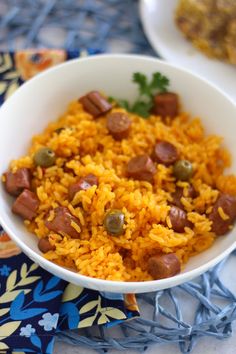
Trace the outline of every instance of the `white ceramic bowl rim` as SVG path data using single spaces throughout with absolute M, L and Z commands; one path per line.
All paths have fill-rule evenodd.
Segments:
M 59 276 L 60 273 L 63 269 L 63 279 L 80 279 L 88 282 L 92 284 L 94 288 L 96 287 L 101 289 L 103 284 L 105 283 L 111 287 L 113 292 L 120 293 L 119 289 L 122 287 L 126 287 L 126 293 L 131 292 L 142 292 L 149 291 L 148 288 L 151 287 L 158 282 L 159 286 L 157 287 L 160 289 L 168 288 L 190 280 L 211 268 L 232 252 L 236 247 L 236 241 L 229 247 L 219 255 L 198 268 L 189 271 L 185 273 L 181 273 L 173 277 L 164 279 L 141 282 L 123 282 L 106 280 L 85 276 L 62 267 L 44 258 L 42 255 L 38 254 L 17 237 L 15 230 L 7 225 L 7 224 L 0 214 L 0 222 L 4 229 L 18 245 L 32 260 L 41 265 L 46 269 Z M 94 61 L 103 60 L 104 58 L 115 59 L 131 59 L 160 62 L 162 66 L 171 67 L 177 69 L 181 72 L 186 72 L 204 82 L 229 100 L 236 106 L 232 99 L 228 96 L 220 89 L 198 75 L 175 65 L 164 62 L 156 58 L 140 55 L 118 54 L 101 54 L 89 57 L 74 59 L 47 70 L 37 75 L 36 79 L 43 76 L 48 75 L 49 71 L 55 71 L 60 70 L 60 67 L 70 65 L 74 62 L 78 61 Z M 21 91 L 25 87 L 33 84 L 35 79 L 36 78 L 32 78 L 21 87 Z M 12 97 L 18 95 L 18 90 L 7 101 L 8 105 L 11 101 Z M 5 102 L 0 109 L 5 106 Z M 145 284 L 145 290 L 144 287 L 144 282 Z

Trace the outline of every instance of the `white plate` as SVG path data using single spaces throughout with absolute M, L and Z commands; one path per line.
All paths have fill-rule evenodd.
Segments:
M 170 62 L 188 69 L 208 79 L 222 89 L 236 101 L 236 88 L 235 84 L 236 80 L 236 66 L 235 66 L 212 59 L 210 59 L 198 52 L 183 36 L 174 24 L 174 14 L 178 1 L 179 0 L 140 0 L 140 14 L 145 33 L 148 39 L 156 52 L 163 58 Z
M 181 99 L 184 110 L 202 118 L 206 132 L 223 136 L 227 147 L 232 153 L 233 166 L 229 173 L 236 173 L 236 141 L 235 137 L 236 125 L 236 105 L 217 89 L 207 81 L 181 68 L 176 67 L 170 63 L 143 56 L 125 55 L 98 55 L 66 62 L 37 75 L 19 88 L 0 108 L 0 176 L 6 171 L 11 160 L 25 154 L 32 136 L 41 131 L 52 121 L 64 112 L 68 103 L 92 90 L 100 90 L 114 97 L 127 98 L 131 103 L 138 94 L 137 86 L 133 84 L 131 79 L 134 72 L 141 72 L 149 77 L 157 70 L 170 78 L 171 83 L 170 90 L 178 93 Z M 87 277 L 55 264 L 44 258 L 37 246 L 38 241 L 37 237 L 27 231 L 22 221 L 17 216 L 12 214 L 11 209 L 13 198 L 6 194 L 3 184 L 0 182 L 0 222 L 6 231 L 27 255 L 42 267 L 54 274 L 72 283 L 95 290 L 122 293 L 140 293 L 168 288 L 185 282 L 203 273 L 216 264 L 236 248 L 235 230 L 224 237 L 219 237 L 209 249 L 190 259 L 181 273 L 173 277 L 154 281 L 138 282 L 124 282 L 105 280 Z M 202 104 L 205 100 L 206 104 Z

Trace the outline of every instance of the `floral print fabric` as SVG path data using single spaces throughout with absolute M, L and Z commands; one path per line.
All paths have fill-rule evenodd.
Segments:
M 37 50 L 33 49 L 19 51 L 12 53 L 0 53 L 0 105 L 25 81 L 31 78 L 35 75 L 41 72 L 58 64 L 62 63 L 67 60 L 74 59 L 79 57 L 99 53 L 96 51 L 90 50 L 81 52 L 76 50 L 72 51 L 68 51 L 52 49 L 53 50 L 45 49 L 41 49 Z
M 8 257 L 2 257 L 4 253 L 8 254 L 13 249 L 15 254 L 17 247 L 3 231 L 0 236 L 0 248 L 1 252 L 0 265 L 0 281 L 1 285 L 0 292 L 0 352 L 8 352 L 15 351 L 24 352 L 51 353 L 51 349 L 53 345 L 53 335 L 57 327 L 60 303 L 65 287 L 65 282 L 58 278 L 43 270 L 36 264 L 29 260 L 18 248 L 18 254 Z
M 4 231 L 0 229 L 0 353 L 33 353 L 52 354 L 55 331 L 88 327 L 94 325 L 111 326 L 140 315 L 134 294 L 127 295 L 108 293 L 104 293 L 82 288 L 66 282 L 54 276 L 41 268 L 24 255 Z M 39 72 L 64 61 L 81 55 L 78 51 L 68 52 L 61 50 L 28 50 L 15 53 L 0 53 L 0 104 L 12 94 L 23 82 Z

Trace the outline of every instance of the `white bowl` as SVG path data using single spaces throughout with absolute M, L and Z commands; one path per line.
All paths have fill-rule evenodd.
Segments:
M 225 138 L 225 143 L 231 152 L 233 157 L 232 172 L 236 172 L 236 141 L 235 137 L 236 125 L 236 105 L 217 88 L 192 73 L 153 58 L 128 55 L 101 55 L 87 58 L 73 60 L 44 72 L 23 85 L 17 92 L 4 103 L 0 110 L 0 174 L 7 170 L 10 161 L 26 153 L 27 148 L 33 135 L 40 132 L 51 121 L 55 119 L 63 112 L 70 101 L 93 89 L 101 90 L 112 96 L 133 100 L 137 94 L 137 90 L 131 79 L 134 72 L 142 72 L 147 75 L 151 75 L 154 71 L 160 71 L 171 79 L 171 90 L 179 93 L 182 100 L 184 109 L 196 116 L 201 117 L 207 132 L 219 134 Z M 102 291 L 125 293 L 135 292 L 133 293 L 148 292 L 171 287 L 187 281 L 203 273 L 220 261 L 236 247 L 236 234 L 234 230 L 225 236 L 218 237 L 211 248 L 198 255 L 191 258 L 182 273 L 173 277 L 161 280 L 142 282 L 127 282 L 107 281 L 81 275 L 50 262 L 43 257 L 37 247 L 37 237 L 29 233 L 20 219 L 12 214 L 11 210 L 12 198 L 7 195 L 1 183 L 0 190 L 0 223 L 22 250 L 35 262 L 52 273 L 68 281 L 81 286 Z

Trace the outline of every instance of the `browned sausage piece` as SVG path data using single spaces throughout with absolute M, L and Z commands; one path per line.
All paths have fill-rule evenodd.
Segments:
M 153 110 L 154 114 L 159 115 L 163 118 L 165 118 L 168 116 L 173 118 L 174 117 L 178 115 L 178 105 L 179 107 L 178 100 L 178 95 L 174 93 L 168 92 L 164 93 L 158 94 L 154 97 L 154 106 Z
M 115 112 L 110 114 L 109 114 L 107 118 L 107 128 L 109 132 L 113 137 L 116 140 L 121 140 L 128 137 L 129 134 L 132 122 L 127 114 L 119 112 Z
M 160 141 L 155 145 L 152 156 L 153 160 L 157 162 L 165 165 L 168 166 L 174 163 L 178 160 L 179 156 L 178 152 L 175 146 L 172 144 L 168 142 L 164 141 Z
M 188 189 L 187 197 L 189 197 L 193 199 L 197 197 L 199 195 L 197 191 L 195 189 L 191 184 L 189 184 Z
M 181 199 L 184 195 L 183 194 L 183 188 L 179 187 L 177 187 L 175 191 L 172 195 L 173 200 L 172 203 L 173 204 L 176 206 L 180 208 L 183 208 L 183 203 L 182 205 Z M 187 197 L 194 198 L 196 198 L 198 195 L 197 191 L 194 188 L 191 184 L 188 187 L 188 192 Z
M 5 173 L 5 177 L 6 179 L 5 184 L 5 188 L 8 193 L 14 196 L 18 196 L 24 189 L 30 189 L 31 179 L 30 174 L 30 170 L 26 168 L 20 168 L 14 173 L 13 173 L 9 171 Z
M 46 218 L 45 223 L 46 227 L 50 230 L 63 235 L 64 234 L 71 236 L 73 238 L 79 238 L 80 234 L 72 225 L 74 223 L 80 228 L 81 226 L 79 220 L 71 214 L 67 207 L 57 207 L 54 211 L 55 215 L 53 220 L 49 221 Z
M 90 188 L 90 187 L 94 185 L 98 185 L 98 179 L 95 175 L 91 174 L 88 175 L 82 178 L 76 183 L 69 186 L 68 192 L 68 196 L 70 201 L 73 200 L 74 197 L 77 192 L 81 190 L 86 190 Z
M 127 167 L 127 174 L 128 176 L 138 180 L 146 180 L 144 181 L 152 182 L 154 176 L 156 172 L 156 168 L 152 160 L 149 156 L 145 154 L 146 155 L 139 155 L 133 158 L 128 162 Z
M 183 208 L 183 203 L 182 205 L 181 199 L 183 196 L 183 188 L 177 187 L 175 191 L 172 195 L 172 204 L 178 207 L 179 208 Z
M 209 218 L 212 222 L 212 231 L 216 233 L 216 235 L 223 235 L 227 233 L 230 229 L 230 226 L 235 222 L 236 218 L 236 198 L 227 194 L 221 194 L 216 201 L 213 207 L 213 211 L 209 214 Z M 222 208 L 223 212 L 228 216 L 228 219 L 224 220 L 221 216 L 219 212 L 219 208 Z
M 160 254 L 150 257 L 148 261 L 148 271 L 151 276 L 155 279 L 162 279 L 166 278 L 171 277 L 179 273 L 181 269 L 179 260 L 175 253 L 172 253 L 168 254 Z
M 108 112 L 110 109 L 111 111 L 112 105 L 97 91 L 92 91 L 87 94 L 79 99 L 80 103 L 82 104 L 84 109 L 94 117 L 97 117 Z
M 55 250 L 55 246 L 51 245 L 48 238 L 47 237 L 45 238 L 41 238 L 38 243 L 38 247 L 41 252 L 43 253 L 47 253 L 48 251 Z
M 17 214 L 23 218 L 28 220 L 32 220 L 36 215 L 36 211 L 37 211 L 39 205 L 39 201 L 35 193 L 34 193 L 29 190 L 25 189 L 17 198 L 13 204 L 12 208 L 12 212 L 16 214 Z
M 187 227 L 192 227 L 192 223 L 187 219 L 187 215 L 185 211 L 182 209 L 175 206 L 172 206 L 170 210 L 169 215 L 173 230 L 177 232 L 184 232 L 184 228 Z

